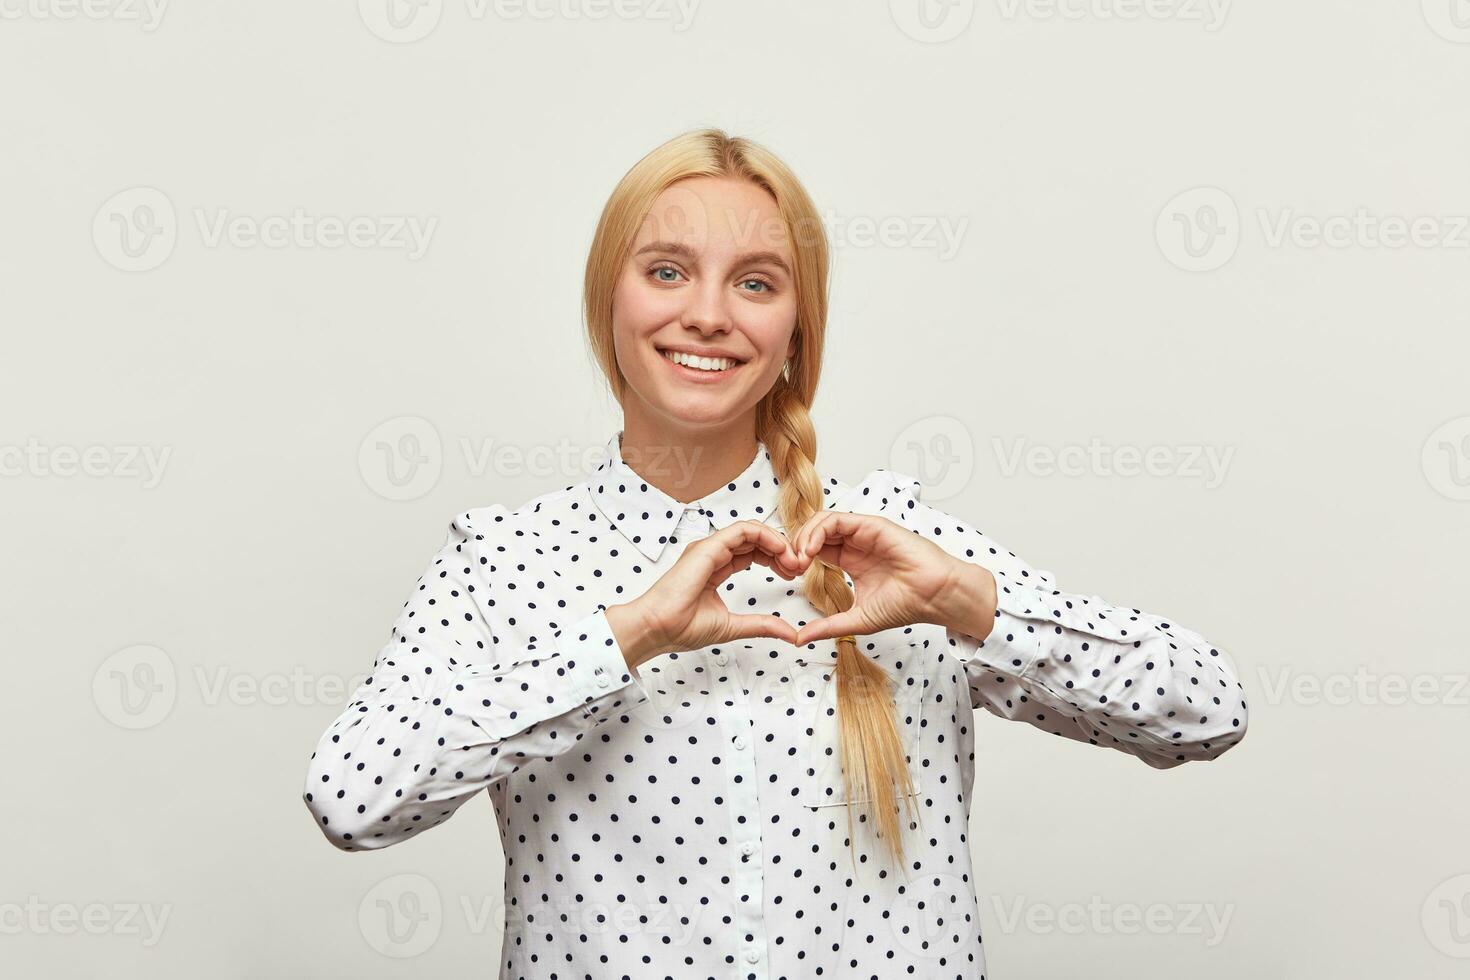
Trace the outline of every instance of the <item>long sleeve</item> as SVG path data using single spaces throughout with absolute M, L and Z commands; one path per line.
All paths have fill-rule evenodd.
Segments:
M 487 508 L 492 520 L 481 521 L 474 512 L 459 515 L 451 524 L 446 544 L 434 557 L 396 619 L 390 638 L 377 655 L 373 671 L 319 740 L 308 768 L 302 797 L 328 840 L 343 850 L 384 848 L 445 821 L 464 803 L 489 784 L 534 761 L 564 753 L 609 716 L 646 700 L 648 695 L 617 644 L 601 607 L 558 631 L 547 644 L 502 642 L 493 627 L 489 548 L 485 539 L 504 507 Z
M 1051 572 L 1033 568 L 980 531 L 921 501 L 919 481 L 890 471 L 894 488 L 881 513 L 923 535 L 953 556 L 982 565 L 995 574 L 998 608 L 992 630 L 983 642 L 955 630 L 946 630 L 950 653 L 964 665 L 972 704 L 1002 718 L 1024 722 L 1062 737 L 1129 752 L 1154 768 L 1171 768 L 1188 761 L 1214 759 L 1242 740 L 1249 720 L 1244 691 L 1231 658 L 1224 650 L 1169 618 L 1113 604 L 1098 596 L 1062 592 Z

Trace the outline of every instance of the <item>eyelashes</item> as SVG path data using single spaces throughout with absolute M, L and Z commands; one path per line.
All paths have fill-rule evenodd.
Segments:
M 768 278 L 762 275 L 750 275 L 740 281 L 742 285 L 746 283 L 759 283 L 763 288 L 759 290 L 744 290 L 759 295 L 765 295 L 777 292 L 777 285 Z M 663 277 L 657 274 L 666 270 L 681 275 L 683 274 L 677 267 L 667 263 L 656 263 L 647 269 L 647 276 L 660 283 L 674 283 L 676 279 Z

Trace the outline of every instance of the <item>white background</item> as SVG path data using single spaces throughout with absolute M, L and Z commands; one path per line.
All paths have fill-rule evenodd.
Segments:
M 664 138 L 706 124 L 757 139 L 788 160 L 828 216 L 835 246 L 828 360 L 815 410 L 822 470 L 851 481 L 881 464 L 924 479 L 927 499 L 978 526 L 1073 590 L 1177 618 L 1232 653 L 1251 698 L 1250 735 L 1219 761 L 1156 772 L 1132 757 L 979 716 L 972 838 L 987 954 L 995 978 L 1462 977 L 1470 954 L 1465 606 L 1470 530 L 1470 192 L 1470 2 L 1236 3 L 1111 0 L 851 3 L 436 3 L 332 3 L 0 0 L 0 467 L 6 788 L 0 811 L 0 956 L 7 976 L 163 978 L 495 976 L 502 859 L 488 800 L 475 800 L 435 833 L 377 854 L 336 852 L 299 800 L 308 753 L 373 658 L 453 513 L 580 481 L 619 418 L 585 349 L 579 314 L 582 266 L 599 209 L 622 172 Z M 358 218 L 355 244 L 332 234 Z

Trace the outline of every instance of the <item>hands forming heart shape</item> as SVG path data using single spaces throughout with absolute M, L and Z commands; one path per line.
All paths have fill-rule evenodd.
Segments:
M 670 569 L 642 595 L 628 603 L 607 608 L 609 623 L 630 662 L 635 665 L 664 652 L 695 649 L 743 638 L 772 637 L 800 646 L 818 640 L 847 635 L 860 636 L 924 621 L 949 626 L 993 616 L 993 599 L 989 612 L 969 607 L 984 606 L 987 593 L 993 594 L 993 581 L 984 567 L 953 557 L 932 541 L 884 517 L 827 510 L 814 513 L 790 539 L 769 525 L 751 520 L 740 521 L 689 545 Z M 720 586 L 734 573 L 759 563 L 788 581 L 800 577 L 817 558 L 843 569 L 854 584 L 855 598 L 851 608 L 797 627 L 781 616 L 732 613 L 718 594 Z

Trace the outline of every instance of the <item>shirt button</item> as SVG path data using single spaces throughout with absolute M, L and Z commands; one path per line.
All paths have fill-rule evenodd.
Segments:
M 741 845 L 741 853 L 747 856 L 753 854 L 755 848 L 753 843 L 749 842 L 746 842 Z
M 715 655 L 715 661 L 718 666 L 725 666 L 728 662 L 728 656 L 723 653 Z
M 758 961 L 759 957 L 758 951 L 754 949 L 750 949 L 745 954 L 746 961 L 750 963 L 754 963 Z
M 744 749 L 746 746 L 746 738 L 742 735 L 737 735 L 734 740 L 734 746 L 738 749 Z
M 599 687 L 607 687 L 610 683 L 608 675 L 604 673 L 598 673 L 596 682 Z

